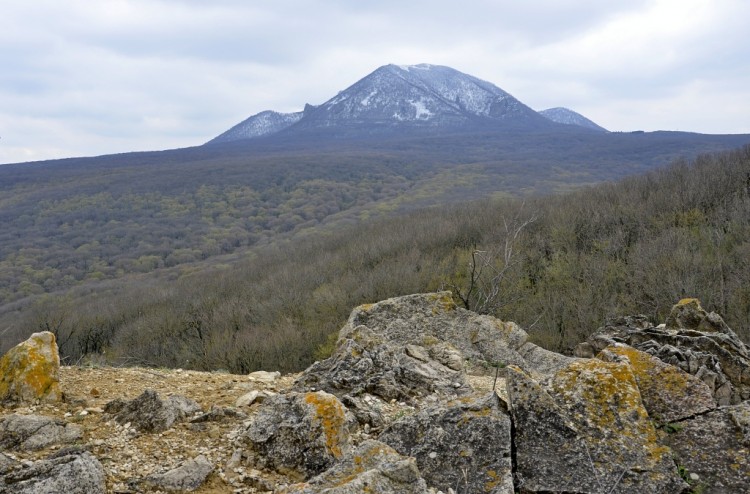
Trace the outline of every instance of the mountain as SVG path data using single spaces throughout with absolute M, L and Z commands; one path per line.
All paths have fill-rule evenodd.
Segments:
M 426 64 L 405 66 L 392 64 L 381 67 L 319 106 L 307 105 L 302 113 L 284 114 L 264 112 L 251 117 L 209 142 L 216 143 L 262 136 L 284 131 L 286 135 L 314 130 L 326 130 L 330 133 L 351 135 L 356 134 L 366 135 L 378 131 L 413 129 L 448 130 L 461 129 L 517 129 L 536 130 L 552 128 L 550 121 L 497 86 L 449 67 Z
M 259 137 L 276 133 L 292 125 L 300 120 L 303 116 L 303 112 L 288 113 L 281 113 L 273 111 L 264 111 L 248 118 L 210 141 L 216 143 Z
M 564 107 L 556 107 L 540 111 L 539 114 L 554 122 L 562 124 L 578 126 L 599 131 L 607 132 L 607 129 L 604 128 L 580 114 Z

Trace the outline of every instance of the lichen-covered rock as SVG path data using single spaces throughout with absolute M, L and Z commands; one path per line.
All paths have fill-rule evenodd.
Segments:
M 598 356 L 601 360 L 610 362 L 625 361 L 630 365 L 639 388 L 643 403 L 651 419 L 660 424 L 664 424 L 690 417 L 712 410 L 717 406 L 710 388 L 701 380 L 674 366 L 666 364 L 657 358 L 626 345 L 619 344 L 605 348 Z
M 349 429 L 353 420 L 347 414 L 346 409 L 336 396 L 322 391 L 305 393 L 292 393 L 269 397 L 262 405 L 250 424 L 241 436 L 255 457 L 256 462 L 260 466 L 274 469 L 293 478 L 309 478 L 326 470 L 349 451 Z
M 403 456 L 387 445 L 375 440 L 367 440 L 354 451 L 335 466 L 304 484 L 296 484 L 281 492 L 287 494 L 359 494 L 363 493 L 380 494 L 427 494 L 428 490 L 414 459 Z
M 187 461 L 181 465 L 164 473 L 151 475 L 145 479 L 145 483 L 154 487 L 170 491 L 193 491 L 199 488 L 205 481 L 208 476 L 213 470 L 213 466 L 204 455 L 200 455 L 197 457 Z
M 692 482 L 695 488 L 694 492 L 730 494 L 750 492 L 750 462 L 748 456 L 750 449 L 750 403 L 745 402 L 738 405 L 723 407 L 705 414 L 680 422 L 669 433 L 665 433 L 663 440 L 673 450 L 676 462 L 690 474 L 696 474 L 698 478 Z
M 105 472 L 101 464 L 94 456 L 87 452 L 82 453 L 62 456 L 51 459 L 38 461 L 29 467 L 6 474 L 0 481 L 0 494 L 102 494 L 106 493 Z
M 510 417 L 495 392 L 481 397 L 466 397 L 444 405 L 429 408 L 394 422 L 377 438 L 405 456 L 415 456 L 420 472 L 430 487 L 434 487 L 446 492 L 457 487 L 459 492 L 513 494 L 511 450 L 511 424 Z
M 122 424 L 129 423 L 142 432 L 155 433 L 162 432 L 170 428 L 174 423 L 202 410 L 195 401 L 179 395 L 170 396 L 162 400 L 154 390 L 145 390 L 141 395 L 131 401 L 115 400 L 106 405 L 104 411 L 110 414 L 114 414 L 117 422 Z
M 692 311 L 698 303 L 689 301 L 675 306 L 670 325 L 686 324 L 699 329 L 654 326 L 644 316 L 631 316 L 611 320 L 576 349 L 576 355 L 592 356 L 608 346 L 618 343 L 623 343 L 645 352 L 698 378 L 708 385 L 718 405 L 736 404 L 750 398 L 750 350 L 714 312 L 703 318 Z
M 31 402 L 37 401 L 54 402 L 63 399 L 59 384 L 59 370 L 60 362 L 55 337 L 51 332 L 33 333 L 28 339 L 8 351 L 0 360 L 0 401 Z
M 501 321 L 490 316 L 482 315 L 457 307 L 453 301 L 450 291 L 437 293 L 417 294 L 389 299 L 373 304 L 362 305 L 353 310 L 345 328 L 351 329 L 363 325 L 390 342 L 402 346 L 413 344 L 428 348 L 446 342 L 456 348 L 470 364 L 494 363 L 513 364 L 523 367 L 526 363 L 517 351 L 527 340 L 528 334 L 514 323 Z
M 0 419 L 0 449 L 30 451 L 39 450 L 55 444 L 65 444 L 74 442 L 82 438 L 82 428 L 75 424 L 67 424 L 63 421 L 53 419 L 48 417 L 36 415 L 23 415 L 13 414 Z
M 708 313 L 703 309 L 698 299 L 692 298 L 686 298 L 679 301 L 672 309 L 665 323 L 666 329 L 682 329 L 695 330 L 705 332 L 732 332 L 720 316 L 714 312 Z
M 517 478 L 522 492 L 633 493 L 680 493 L 686 485 L 679 476 L 668 447 L 658 445 L 656 432 L 641 401 L 640 394 L 630 366 L 625 363 L 611 363 L 598 360 L 573 362 L 542 384 L 536 382 L 520 369 L 511 367 L 506 371 L 506 382 L 515 431 Z
M 370 394 L 386 399 L 408 400 L 436 392 L 449 395 L 466 394 L 471 390 L 461 370 L 455 370 L 432 358 L 428 349 L 418 345 L 410 344 L 404 346 L 388 341 L 365 326 L 346 327 L 341 331 L 336 350 L 330 358 L 312 365 L 296 381 L 293 388 L 297 390 L 321 389 L 339 396 L 347 395 L 353 398 L 363 394 Z M 448 346 L 440 346 L 440 356 L 449 364 L 455 361 Z

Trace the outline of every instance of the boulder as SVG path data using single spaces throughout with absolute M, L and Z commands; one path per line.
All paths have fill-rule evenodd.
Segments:
M 477 397 L 466 397 L 447 404 L 428 408 L 417 413 L 400 419 L 387 427 L 377 439 L 392 447 L 402 455 L 415 457 L 421 474 L 428 484 L 445 492 L 452 488 L 462 492 L 504 494 L 513 494 L 513 486 L 511 452 L 511 419 L 504 405 L 495 393 Z
M 336 396 L 322 391 L 306 393 L 292 393 L 270 397 L 263 403 L 247 428 L 239 437 L 249 448 L 259 466 L 272 469 L 296 479 L 307 479 L 324 471 L 349 452 L 349 429 L 354 419 L 348 416 L 346 409 Z
M 40 450 L 52 445 L 72 443 L 82 438 L 83 432 L 80 426 L 73 424 L 67 424 L 63 421 L 53 419 L 48 417 L 35 415 L 23 415 L 13 414 L 0 419 L 0 449 L 29 451 Z
M 271 384 L 280 378 L 281 374 L 277 371 L 270 372 L 266 371 L 257 371 L 249 373 L 248 377 L 250 381 L 258 382 L 266 384 Z
M 15 494 L 104 494 L 106 490 L 104 469 L 101 464 L 94 456 L 87 452 L 61 456 L 50 459 L 37 461 L 27 468 L 12 471 L 0 478 L 0 493 Z
M 50 332 L 33 333 L 27 340 L 19 344 L 7 352 L 0 360 L 0 402 L 8 401 L 19 402 L 34 402 L 38 400 L 46 402 L 54 402 L 62 400 L 62 394 L 59 383 L 59 372 L 60 362 L 54 334 Z
M 717 406 L 710 388 L 701 380 L 674 366 L 666 364 L 657 358 L 626 345 L 620 344 L 606 348 L 598 355 L 599 359 L 610 362 L 625 361 L 630 365 L 637 383 L 643 403 L 651 419 L 660 424 L 665 424 L 694 416 L 712 410 Z
M 181 465 L 164 473 L 152 475 L 146 478 L 144 483 L 151 486 L 169 491 L 193 491 L 199 488 L 205 481 L 208 476 L 213 470 L 214 467 L 205 456 L 201 455 L 185 462 Z
M 577 347 L 576 356 L 592 356 L 607 347 L 616 343 L 623 343 L 645 352 L 698 378 L 708 385 L 718 405 L 736 404 L 750 398 L 750 350 L 724 322 L 714 313 L 706 314 L 692 298 L 675 305 L 669 319 L 670 325 L 654 327 L 645 316 L 630 316 L 610 320 L 584 343 Z M 674 327 L 681 324 L 692 326 L 688 328 Z
M 669 449 L 658 444 L 656 431 L 641 401 L 640 393 L 630 365 L 623 362 L 610 363 L 597 360 L 587 360 L 572 363 L 545 381 L 537 382 L 519 368 L 511 366 L 506 371 L 506 383 L 515 433 L 517 483 L 522 492 L 631 493 L 679 493 L 687 486 L 678 474 Z
M 341 396 L 348 395 L 352 398 L 365 393 L 381 397 L 386 400 L 394 399 L 407 401 L 436 392 L 448 395 L 465 394 L 471 391 L 463 372 L 452 368 L 431 357 L 428 349 L 416 344 L 401 345 L 390 341 L 365 326 L 358 326 L 353 328 L 345 327 L 341 331 L 336 350 L 330 358 L 313 364 L 294 382 L 293 389 L 300 391 L 319 389 Z M 450 347 L 442 345 L 438 353 L 447 364 L 454 365 L 455 354 Z
M 162 400 L 154 390 L 145 390 L 141 395 L 130 401 L 118 399 L 108 403 L 103 412 L 115 415 L 115 420 L 121 424 L 129 423 L 142 432 L 155 433 L 162 432 L 170 428 L 174 423 L 202 410 L 200 406 L 194 401 L 183 396 L 175 395 Z
M 414 459 L 403 456 L 387 445 L 375 440 L 367 440 L 333 467 L 303 484 L 296 484 L 280 492 L 288 494 L 359 494 L 363 493 L 382 494 L 427 494 L 428 490 Z
M 549 351 L 529 342 L 527 342 L 518 349 L 519 354 L 525 359 L 525 370 L 538 375 L 553 374 L 578 359 Z
M 452 299 L 451 292 L 443 292 L 411 295 L 393 298 L 374 304 L 361 305 L 353 310 L 344 329 L 350 330 L 363 325 L 390 342 L 402 347 L 411 344 L 429 348 L 446 342 L 459 351 L 468 364 L 478 369 L 489 364 L 501 363 L 506 365 L 513 364 L 523 367 L 526 363 L 517 350 L 526 342 L 528 335 L 519 326 L 511 322 L 504 322 L 490 316 L 482 315 L 457 307 Z
M 687 476 L 696 478 L 692 481 L 694 492 L 727 494 L 750 492 L 750 462 L 747 455 L 750 450 L 750 403 L 746 402 L 738 405 L 723 407 L 705 414 L 680 422 L 664 434 L 663 441 L 673 450 L 676 462 Z

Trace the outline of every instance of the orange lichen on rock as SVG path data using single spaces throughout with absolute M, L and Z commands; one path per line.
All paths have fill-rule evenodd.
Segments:
M 33 333 L 28 339 L 10 350 L 0 359 L 0 401 L 16 401 L 25 402 L 44 401 L 51 402 L 60 401 L 62 397 L 59 382 L 59 371 L 60 363 L 58 351 L 54 335 L 49 332 Z
M 341 458 L 343 454 L 342 445 L 346 444 L 347 432 L 345 425 L 346 419 L 345 408 L 341 402 L 334 396 L 324 392 L 310 392 L 305 395 L 304 401 L 315 408 L 316 417 L 324 432 L 326 448 L 336 458 Z

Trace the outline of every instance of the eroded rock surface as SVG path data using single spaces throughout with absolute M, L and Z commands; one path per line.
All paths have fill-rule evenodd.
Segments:
M 571 364 L 544 383 L 536 382 L 520 369 L 511 367 L 507 371 L 507 386 L 515 432 L 517 480 L 522 492 L 633 493 L 678 493 L 687 486 L 678 475 L 669 448 L 658 445 L 656 432 L 641 401 L 636 381 L 629 364 L 590 360 Z
M 694 299 L 686 299 L 675 305 L 669 319 L 670 325 L 654 327 L 645 316 L 634 316 L 619 318 L 609 321 L 585 342 L 578 347 L 576 353 L 580 356 L 592 356 L 607 347 L 616 343 L 623 343 L 645 352 L 698 378 L 708 385 L 718 405 L 736 404 L 750 398 L 750 350 L 723 321 L 716 313 L 707 314 Z M 691 327 L 687 328 L 676 327 L 682 324 Z
M 717 406 L 710 388 L 701 380 L 672 365 L 666 364 L 657 358 L 626 345 L 619 344 L 605 348 L 598 356 L 599 359 L 611 362 L 625 361 L 630 365 L 639 388 L 642 400 L 650 418 L 660 424 L 664 424 L 688 418 L 712 410 Z
M 102 494 L 106 493 L 105 473 L 101 463 L 90 453 L 84 452 L 79 454 L 67 455 L 36 462 L 28 468 L 13 471 L 5 475 L 0 483 L 0 494 Z
M 350 447 L 349 428 L 353 419 L 350 419 L 343 404 L 333 395 L 322 391 L 306 393 L 293 393 L 273 396 L 265 400 L 258 412 L 243 435 L 243 439 L 255 456 L 258 465 L 276 470 L 295 478 L 307 479 L 324 471 L 349 452 Z
M 750 451 L 750 402 L 745 402 L 738 405 L 724 407 L 694 418 L 680 422 L 662 439 L 674 452 L 676 462 L 690 474 L 694 474 L 699 477 L 693 482 L 696 492 L 725 494 L 750 492 L 750 462 L 748 458 Z
M 340 396 L 347 395 L 354 397 L 367 393 L 388 400 L 408 400 L 437 392 L 448 395 L 465 394 L 471 391 L 462 369 L 455 370 L 458 358 L 448 345 L 442 344 L 432 354 L 442 359 L 445 364 L 432 357 L 429 349 L 415 344 L 401 345 L 390 341 L 365 326 L 359 326 L 352 328 L 346 327 L 341 331 L 336 350 L 330 358 L 314 364 L 303 373 L 294 385 L 297 390 L 322 389 Z
M 391 447 L 378 441 L 369 440 L 364 442 L 354 451 L 335 466 L 304 484 L 294 485 L 282 492 L 288 494 L 359 494 L 363 493 L 382 494 L 428 494 L 427 486 L 421 476 L 415 460 L 401 455 Z
M 209 462 L 205 456 L 201 455 L 188 461 L 177 467 L 164 473 L 151 475 L 145 480 L 145 484 L 170 491 L 193 491 L 199 488 L 213 470 L 214 466 Z
M 74 424 L 67 424 L 62 421 L 39 415 L 24 415 L 12 414 L 0 420 L 0 449 L 33 451 L 43 449 L 52 445 L 72 443 L 82 438 L 82 428 Z
M 143 432 L 154 433 L 162 432 L 170 428 L 174 423 L 202 410 L 200 406 L 194 401 L 183 396 L 175 395 L 162 399 L 154 390 L 145 390 L 140 396 L 130 401 L 116 400 L 107 404 L 104 411 L 115 415 L 115 420 L 122 424 L 129 423 Z
M 415 456 L 420 472 L 429 485 L 446 492 L 459 486 L 459 492 L 513 494 L 511 450 L 511 422 L 507 410 L 495 393 L 483 396 L 463 398 L 441 406 L 431 407 L 401 419 L 391 425 L 377 438 L 405 456 Z

